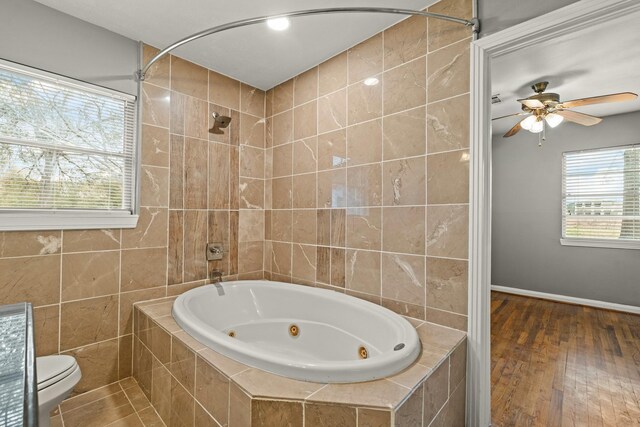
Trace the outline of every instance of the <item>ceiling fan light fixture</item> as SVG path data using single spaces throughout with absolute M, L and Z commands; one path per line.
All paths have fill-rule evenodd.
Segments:
M 555 113 L 550 113 L 545 116 L 545 119 L 547 123 L 551 128 L 555 128 L 556 127 L 562 123 L 564 119 L 565 118 L 560 115 Z
M 544 129 L 544 122 L 542 118 L 540 117 L 536 117 L 529 131 L 533 133 L 539 133 L 543 131 Z
M 537 121 L 537 117 L 534 115 L 530 115 L 521 121 L 520 124 L 521 128 L 527 130 L 531 130 L 533 124 Z
M 559 126 L 564 120 L 584 126 L 592 126 L 601 122 L 603 118 L 597 117 L 571 110 L 571 108 L 588 105 L 629 101 L 635 100 L 639 95 L 631 92 L 615 93 L 587 98 L 583 98 L 566 101 L 560 101 L 560 95 L 556 93 L 549 93 L 545 92 L 548 82 L 539 82 L 532 86 L 536 94 L 526 98 L 516 100 L 521 103 L 521 112 L 498 117 L 491 120 L 496 120 L 518 116 L 528 115 L 516 124 L 502 136 L 506 138 L 514 136 L 522 129 L 539 134 L 540 143 L 546 139 L 547 124 L 551 129 Z

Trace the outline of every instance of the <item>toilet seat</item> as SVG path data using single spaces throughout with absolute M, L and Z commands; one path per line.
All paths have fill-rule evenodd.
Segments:
M 56 355 L 52 356 L 45 356 L 36 358 L 36 374 L 38 381 L 38 405 L 39 419 L 38 423 L 39 427 L 50 427 L 50 412 L 66 398 L 69 396 L 73 389 L 78 383 L 82 376 L 80 368 L 76 361 L 73 357 L 65 355 Z
M 64 355 L 57 355 L 53 356 L 40 357 L 36 359 L 37 365 L 38 391 L 40 391 L 55 384 L 68 377 L 78 368 L 77 362 L 73 357 Z

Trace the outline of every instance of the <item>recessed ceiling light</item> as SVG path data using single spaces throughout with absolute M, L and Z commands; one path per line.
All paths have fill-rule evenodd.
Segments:
M 368 86 L 374 86 L 378 84 L 379 82 L 379 80 L 378 79 L 374 77 L 371 77 L 364 80 L 364 84 Z
M 267 20 L 267 25 L 272 29 L 278 31 L 283 31 L 287 29 L 290 25 L 290 21 L 287 17 L 283 17 L 281 18 L 276 18 Z

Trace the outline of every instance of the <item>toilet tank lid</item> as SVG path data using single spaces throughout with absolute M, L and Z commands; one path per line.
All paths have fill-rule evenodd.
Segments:
M 66 355 L 54 355 L 52 356 L 48 356 L 38 357 L 36 360 L 36 364 L 38 384 L 41 384 L 72 370 L 77 364 L 74 357 Z

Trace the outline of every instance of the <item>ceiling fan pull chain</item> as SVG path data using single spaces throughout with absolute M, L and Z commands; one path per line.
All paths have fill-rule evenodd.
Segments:
M 539 142 L 538 146 L 541 147 L 542 147 L 543 143 L 543 141 L 546 141 L 546 128 L 547 126 L 546 121 L 542 120 L 543 127 L 542 131 L 543 132 L 539 133 Z

